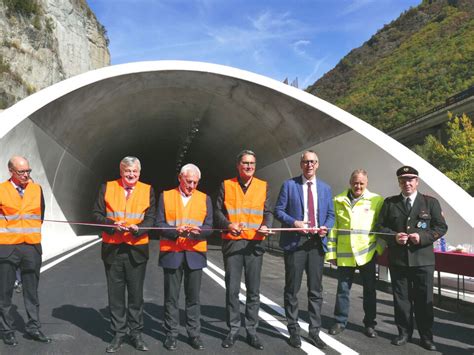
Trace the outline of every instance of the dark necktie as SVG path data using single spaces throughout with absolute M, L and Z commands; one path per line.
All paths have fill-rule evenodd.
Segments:
M 24 190 L 21 186 L 17 186 L 16 188 L 21 198 L 22 197 L 24 196 Z
M 125 187 L 126 193 L 126 199 L 128 200 L 132 192 L 133 188 L 131 187 Z
M 315 227 L 316 223 L 315 222 L 315 212 L 313 195 L 311 187 L 312 186 L 312 182 L 307 182 L 308 190 L 307 195 L 308 211 L 309 227 Z
M 408 198 L 406 198 L 405 202 L 405 206 L 408 213 L 410 213 L 412 207 L 411 204 L 411 200 L 408 196 Z

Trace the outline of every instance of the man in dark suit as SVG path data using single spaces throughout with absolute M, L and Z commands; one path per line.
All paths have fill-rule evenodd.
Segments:
M 119 350 L 127 334 L 136 349 L 142 351 L 147 351 L 148 347 L 142 338 L 141 334 L 143 327 L 143 287 L 149 252 L 148 245 L 149 239 L 147 227 L 152 227 L 154 223 L 155 211 L 155 197 L 153 189 L 150 185 L 139 182 L 141 167 L 140 161 L 135 157 L 124 157 L 120 163 L 120 178 L 106 183 L 101 186 L 93 211 L 93 217 L 96 223 L 111 225 L 103 228 L 102 237 L 103 241 L 101 254 L 106 273 L 111 321 L 111 327 L 115 336 L 105 351 L 112 353 Z M 128 290 L 128 301 L 126 296 Z
M 426 350 L 435 351 L 436 347 L 433 342 L 432 326 L 434 321 L 433 310 L 433 277 L 435 261 L 433 249 L 433 243 L 447 232 L 447 226 L 439 203 L 435 198 L 422 194 L 417 191 L 419 179 L 417 170 L 409 166 L 403 166 L 396 171 L 401 194 L 385 199 L 377 223 L 377 229 L 384 233 L 393 233 L 393 235 L 380 235 L 387 243 L 389 254 L 389 266 L 392 283 L 395 313 L 395 321 L 399 334 L 391 343 L 400 346 L 411 340 L 413 329 L 413 311 L 421 340 L 421 344 Z
M 27 159 L 19 156 L 13 156 L 8 163 L 8 167 L 11 178 L 0 184 L 0 329 L 5 345 L 16 346 L 18 343 L 15 335 L 14 318 L 12 312 L 12 297 L 14 285 L 16 278 L 16 269 L 20 268 L 23 285 L 23 296 L 28 320 L 25 326 L 27 335 L 34 340 L 45 343 L 50 343 L 51 339 L 45 336 L 40 329 L 38 288 L 42 258 L 41 235 L 41 227 L 44 216 L 45 207 L 43 193 L 40 185 L 30 182 L 30 176 L 31 170 Z
M 260 280 L 263 257 L 265 250 L 263 244 L 268 226 L 272 226 L 273 216 L 270 206 L 267 182 L 254 177 L 256 166 L 256 157 L 254 151 L 244 150 L 237 157 L 237 165 L 238 177 L 226 180 L 222 184 L 217 199 L 215 214 L 216 227 L 228 230 L 222 234 L 222 250 L 224 258 L 226 290 L 226 320 L 230 331 L 221 344 L 225 349 L 233 346 L 240 330 L 241 320 L 239 295 L 242 269 L 245 273 L 246 298 L 245 313 L 245 325 L 247 332 L 247 342 L 256 349 L 263 350 L 264 346 L 257 335 L 260 287 Z
M 280 191 L 275 208 L 275 217 L 282 223 L 282 227 L 301 229 L 297 231 L 281 232 L 280 245 L 284 251 L 285 275 L 284 306 L 290 335 L 289 344 L 296 348 L 301 347 L 300 328 L 298 322 L 298 303 L 297 294 L 300 289 L 304 269 L 307 275 L 308 288 L 309 335 L 315 346 L 321 349 L 326 348 L 326 344 L 319 337 L 321 322 L 322 292 L 322 278 L 325 252 L 327 251 L 327 233 L 334 223 L 334 214 L 331 187 L 320 179 L 316 179 L 316 172 L 319 167 L 319 160 L 317 155 L 314 151 L 308 150 L 301 155 L 300 164 L 303 175 L 285 181 Z
M 188 164 L 182 167 L 178 178 L 179 186 L 174 189 L 165 191 L 160 195 L 156 220 L 156 226 L 167 229 L 161 230 L 159 265 L 163 267 L 164 273 L 164 326 L 167 334 L 163 345 L 169 350 L 176 350 L 179 321 L 179 296 L 182 280 L 184 275 L 186 327 L 190 344 L 195 350 L 204 350 L 204 346 L 200 336 L 200 292 L 202 273 L 202 269 L 207 266 L 207 239 L 212 233 L 213 212 L 210 197 L 196 189 L 202 174 L 195 164 Z

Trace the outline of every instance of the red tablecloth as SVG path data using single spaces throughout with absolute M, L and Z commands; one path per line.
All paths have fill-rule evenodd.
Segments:
M 438 271 L 461 275 L 474 277 L 474 254 L 463 253 L 453 252 L 445 252 L 435 251 L 435 270 Z M 388 252 L 386 249 L 382 256 L 378 256 L 377 263 L 383 266 L 388 266 Z

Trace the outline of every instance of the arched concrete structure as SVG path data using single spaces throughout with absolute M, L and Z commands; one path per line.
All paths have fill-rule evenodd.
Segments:
M 174 61 L 134 63 L 108 67 L 80 75 L 59 83 L 30 96 L 0 114 L 0 162 L 6 166 L 0 170 L 0 177 L 7 178 L 6 162 L 12 154 L 22 154 L 30 159 L 35 180 L 42 184 L 45 192 L 48 218 L 75 221 L 88 221 L 90 208 L 100 182 L 118 176 L 118 162 L 124 155 L 136 155 L 143 161 L 142 180 L 151 182 L 158 191 L 175 185 L 176 167 L 179 162 L 195 162 L 203 172 L 201 188 L 212 194 L 222 179 L 235 174 L 234 156 L 243 148 L 254 149 L 258 156 L 258 175 L 270 182 L 274 200 L 283 180 L 299 173 L 298 156 L 302 150 L 312 148 L 319 152 L 321 163 L 319 175 L 332 185 L 336 194 L 346 187 L 349 174 L 353 169 L 361 167 L 369 171 L 369 188 L 385 196 L 398 193 L 395 170 L 403 164 L 413 165 L 420 170 L 422 192 L 436 196 L 441 201 L 450 227 L 449 236 L 452 244 L 473 243 L 473 199 L 444 175 L 406 148 L 376 129 L 346 112 L 305 92 L 268 78 L 233 68 L 205 63 Z M 47 223 L 44 229 L 45 259 L 84 241 L 76 235 L 90 234 L 90 230 L 71 228 L 67 225 Z

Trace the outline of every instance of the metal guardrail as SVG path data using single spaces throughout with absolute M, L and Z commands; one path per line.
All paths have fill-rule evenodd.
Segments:
M 474 86 L 469 87 L 469 88 L 446 99 L 444 104 L 440 104 L 408 121 L 397 127 L 388 132 L 389 136 L 397 131 L 414 124 L 424 119 L 428 115 L 435 112 L 461 101 L 471 96 L 474 96 Z

